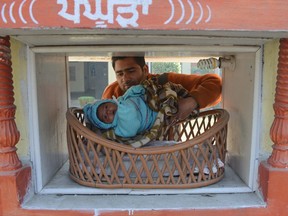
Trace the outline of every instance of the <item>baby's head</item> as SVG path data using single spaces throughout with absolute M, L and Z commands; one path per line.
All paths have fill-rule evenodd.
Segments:
M 106 99 L 104 100 L 99 100 L 92 104 L 87 104 L 83 109 L 85 116 L 89 121 L 91 123 L 95 126 L 101 129 L 108 129 L 112 128 L 116 125 L 115 116 L 117 109 L 117 102 L 111 99 Z

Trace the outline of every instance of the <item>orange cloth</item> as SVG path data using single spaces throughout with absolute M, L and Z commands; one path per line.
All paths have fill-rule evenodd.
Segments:
M 203 108 L 212 106 L 217 104 L 221 101 L 222 81 L 218 75 L 214 74 L 199 75 L 195 74 L 183 74 L 173 73 L 169 72 L 168 75 L 168 80 L 173 83 L 180 84 L 189 91 L 191 95 L 195 98 L 199 105 L 199 108 Z M 116 98 L 124 94 L 123 93 L 118 84 L 116 81 L 107 86 L 102 95 L 102 99 L 107 99 L 112 98 L 113 94 Z M 155 75 L 149 74 L 148 77 L 155 76 Z

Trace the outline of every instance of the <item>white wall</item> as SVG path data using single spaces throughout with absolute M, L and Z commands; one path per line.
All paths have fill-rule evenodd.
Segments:
M 183 62 L 182 65 L 182 74 L 191 74 L 191 63 Z
M 223 108 L 229 111 L 230 117 L 228 125 L 228 135 L 227 139 L 228 162 L 233 169 L 244 181 L 248 185 L 252 188 L 255 183 L 255 179 L 257 178 L 255 169 L 257 162 L 258 152 L 255 150 L 258 148 L 260 136 L 258 131 L 260 119 L 259 113 L 261 101 L 261 96 L 260 92 L 261 82 L 259 67 L 257 64 L 261 64 L 260 56 L 255 52 L 239 53 L 235 55 L 236 63 L 236 67 L 234 71 L 228 70 L 223 70 Z
M 38 110 L 39 140 L 39 144 L 35 143 L 36 147 L 33 152 L 34 152 L 36 160 L 35 164 L 37 172 L 38 189 L 41 189 L 41 185 L 44 186 L 66 161 L 68 157 L 66 139 L 66 119 L 65 114 L 67 110 L 67 102 L 68 104 L 67 90 L 66 61 L 65 56 L 54 54 L 49 55 L 47 54 L 36 54 L 36 66 L 35 68 L 37 92 Z M 34 127 L 33 130 L 38 129 Z
M 116 81 L 116 75 L 114 70 L 112 66 L 112 63 L 110 62 L 108 62 L 108 83 L 112 83 L 112 82 Z

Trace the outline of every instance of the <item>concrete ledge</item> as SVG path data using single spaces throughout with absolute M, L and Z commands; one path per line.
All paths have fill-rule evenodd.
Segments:
M 38 194 L 63 194 L 61 195 L 69 194 L 73 195 L 76 194 L 80 195 L 91 194 L 103 194 L 107 195 L 111 194 L 140 195 L 149 195 L 164 194 L 168 195 L 175 194 L 198 194 L 237 193 L 246 193 L 253 192 L 235 173 L 229 166 L 225 166 L 225 173 L 224 178 L 220 181 L 214 184 L 204 187 L 188 189 L 125 189 L 121 188 L 115 189 L 107 189 L 95 188 L 83 186 L 75 182 L 69 178 L 68 174 L 69 166 L 68 161 L 57 173 L 54 177 Z
M 22 205 L 22 208 L 28 209 L 57 210 L 90 210 L 101 211 L 134 210 L 161 210 L 165 209 L 169 210 L 200 209 L 224 209 L 255 208 L 266 207 L 266 204 L 254 193 L 238 193 L 236 194 L 213 194 L 191 195 L 116 195 L 36 195 Z

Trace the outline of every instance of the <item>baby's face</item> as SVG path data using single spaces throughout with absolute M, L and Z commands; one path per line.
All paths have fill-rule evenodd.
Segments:
M 112 123 L 115 116 L 115 114 L 117 110 L 117 106 L 116 104 L 111 102 L 107 102 L 100 105 L 97 110 L 97 115 L 100 120 L 101 121 L 105 123 Z

